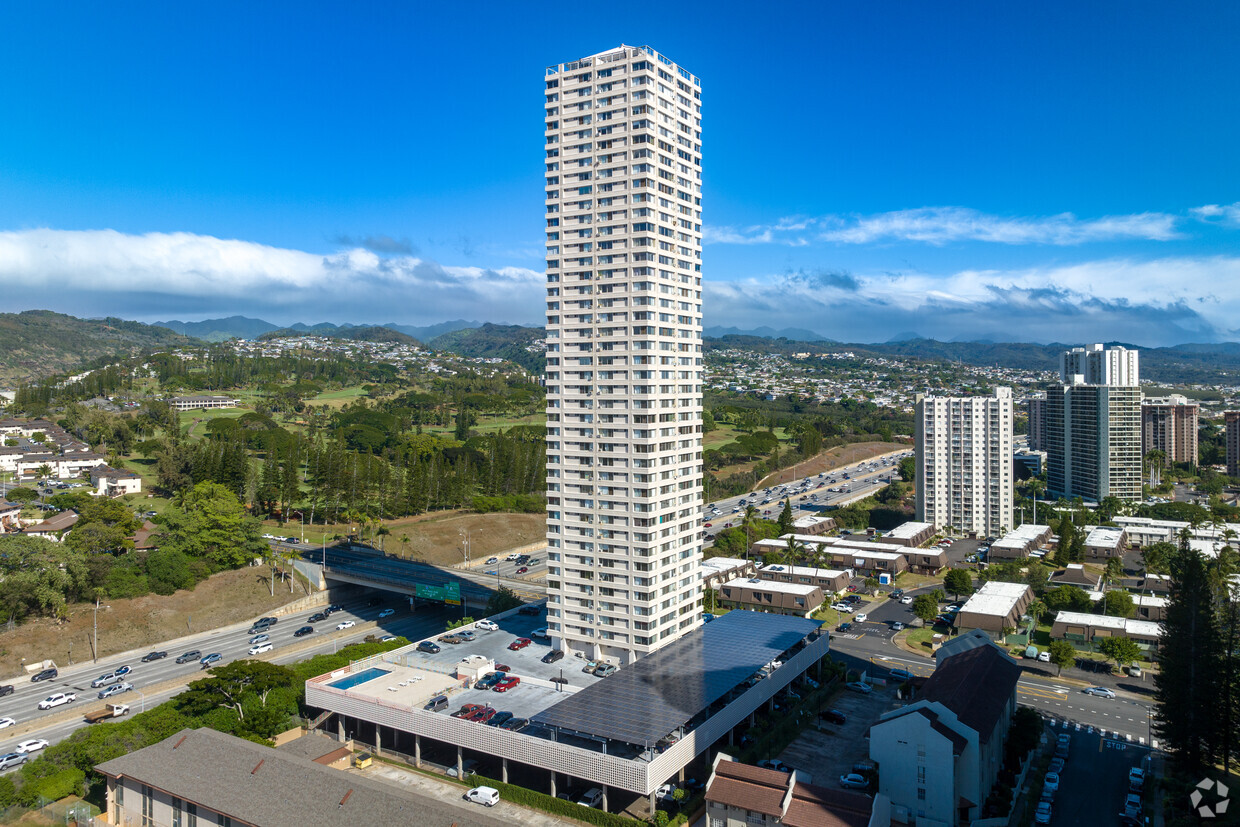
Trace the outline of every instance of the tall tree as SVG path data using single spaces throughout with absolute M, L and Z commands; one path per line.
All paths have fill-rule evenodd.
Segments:
M 943 584 L 945 589 L 957 599 L 962 594 L 970 594 L 973 590 L 972 576 L 966 569 L 951 569 L 945 574 Z
M 1156 699 L 1159 705 L 1157 729 L 1176 761 L 1189 771 L 1196 771 L 1213 761 L 1218 741 L 1216 703 L 1219 689 L 1218 670 L 1220 646 L 1208 569 L 1203 556 L 1189 545 L 1190 534 L 1186 530 L 1181 536 L 1179 547 L 1169 558 L 1171 593 L 1160 642 L 1160 669 L 1155 677 Z

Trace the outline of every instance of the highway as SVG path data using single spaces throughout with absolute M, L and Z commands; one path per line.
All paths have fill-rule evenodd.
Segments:
M 771 519 L 777 518 L 784 499 L 790 498 L 795 512 L 810 513 L 828 508 L 875 493 L 897 477 L 899 461 L 904 457 L 912 455 L 912 451 L 902 451 L 863 461 L 822 474 L 798 479 L 787 483 L 751 492 L 754 496 L 747 494 L 726 498 L 703 506 L 703 519 L 708 541 L 717 530 L 741 524 L 746 506 L 741 505 L 742 500 L 757 507 L 761 516 Z
M 0 731 L 0 754 L 11 751 L 16 742 L 37 736 L 55 743 L 85 724 L 83 715 L 110 702 L 130 704 L 132 714 L 162 702 L 181 691 L 182 683 L 198 679 L 206 673 L 196 660 L 178 665 L 174 660 L 184 652 L 198 650 L 204 655 L 215 652 L 223 655 L 220 664 L 249 657 L 250 620 L 238 624 L 170 641 L 156 648 L 168 652 L 168 657 L 148 663 L 140 662 L 144 652 L 104 658 L 96 664 L 87 662 L 62 669 L 57 679 L 33 683 L 26 676 L 13 680 L 14 693 L 0 698 L 0 717 L 12 717 L 18 724 Z M 381 605 L 367 606 L 368 600 L 353 601 L 324 621 L 313 624 L 316 632 L 300 639 L 292 636 L 318 608 L 279 617 L 277 624 L 268 631 L 274 650 L 262 657 L 276 663 L 290 663 L 333 651 L 346 644 L 358 642 L 368 635 L 394 634 L 416 640 L 442 630 L 450 619 L 459 616 L 460 607 L 423 605 L 411 613 L 407 601 L 395 595 Z M 133 671 L 123 679 L 133 684 L 136 689 L 100 701 L 90 683 L 94 678 L 127 664 Z M 37 709 L 37 703 L 55 692 L 77 693 L 77 701 L 45 712 Z M 357 624 L 354 628 L 337 632 L 336 625 L 350 620 Z M 385 609 L 395 610 L 391 616 L 381 619 L 377 616 Z

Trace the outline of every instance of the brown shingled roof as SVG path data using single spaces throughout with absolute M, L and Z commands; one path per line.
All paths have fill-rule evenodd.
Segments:
M 1021 673 L 1019 665 L 996 647 L 987 645 L 954 654 L 940 663 L 921 689 L 920 699 L 941 703 L 955 714 L 961 722 L 978 732 L 982 743 L 987 743 L 1003 711 L 1009 703 Z
M 874 801 L 868 796 L 860 793 L 826 788 L 818 786 L 798 783 L 794 788 L 793 798 L 782 821 L 786 827 L 866 827 L 870 821 Z

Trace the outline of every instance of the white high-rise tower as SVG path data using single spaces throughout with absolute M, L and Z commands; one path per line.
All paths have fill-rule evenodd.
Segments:
M 650 48 L 624 46 L 546 69 L 545 129 L 547 268 L 547 371 L 548 625 L 553 647 L 628 664 L 700 624 L 701 507 L 703 496 L 702 419 L 701 176 L 700 84 L 697 78 Z

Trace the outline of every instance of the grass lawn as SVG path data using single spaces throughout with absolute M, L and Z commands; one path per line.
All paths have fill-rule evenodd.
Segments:
M 324 405 L 334 408 L 339 408 L 367 394 L 361 386 L 357 386 L 324 392 L 313 398 L 306 400 L 307 404 L 323 406 Z
M 907 632 L 905 639 L 910 646 L 922 648 L 929 652 L 935 634 L 939 634 L 933 626 L 925 626 L 921 628 L 911 630 Z

